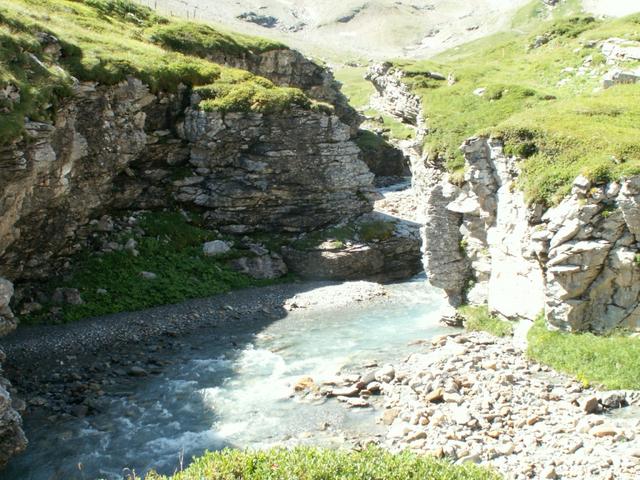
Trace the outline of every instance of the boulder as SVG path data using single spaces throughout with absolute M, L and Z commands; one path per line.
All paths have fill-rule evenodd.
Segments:
M 244 257 L 232 260 L 229 265 L 235 270 L 250 276 L 256 279 L 274 279 L 282 277 L 288 273 L 287 266 L 280 255 L 273 253 L 269 255 L 262 255 L 254 257 Z
M 61 305 L 65 304 L 72 305 L 78 305 L 85 304 L 81 297 L 79 290 L 75 288 L 58 288 L 54 290 L 51 299 L 51 301 L 56 304 Z
M 231 249 L 231 243 L 226 241 L 218 240 L 214 240 L 203 244 L 203 254 L 206 256 L 217 256 L 222 255 L 228 253 Z

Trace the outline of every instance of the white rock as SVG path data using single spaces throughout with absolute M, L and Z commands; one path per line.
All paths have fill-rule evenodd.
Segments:
M 203 252 L 205 256 L 216 256 L 224 254 L 231 250 L 231 244 L 228 242 L 220 240 L 213 240 L 215 241 L 206 242 L 203 246 Z

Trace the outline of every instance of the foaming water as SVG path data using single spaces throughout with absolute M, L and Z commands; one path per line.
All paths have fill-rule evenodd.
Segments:
M 448 330 L 438 323 L 444 304 L 440 294 L 421 279 L 388 286 L 389 295 L 355 307 L 319 311 L 295 310 L 282 319 L 258 326 L 241 322 L 211 331 L 210 336 L 200 334 L 188 340 L 189 347 L 169 359 L 173 362 L 160 375 L 147 377 L 136 382 L 126 395 L 114 397 L 106 412 L 55 424 L 39 425 L 27 419 L 26 427 L 31 447 L 4 471 L 1 478 L 29 480 L 121 479 L 130 469 L 142 474 L 152 468 L 166 474 L 173 472 L 195 455 L 226 447 L 254 448 L 305 443 L 339 447 L 346 434 L 375 434 L 378 430 L 373 409 L 349 410 L 334 400 L 307 401 L 292 396 L 293 386 L 301 376 L 310 376 L 317 383 L 366 364 L 398 361 L 413 350 L 406 343 L 418 339 L 427 339 Z

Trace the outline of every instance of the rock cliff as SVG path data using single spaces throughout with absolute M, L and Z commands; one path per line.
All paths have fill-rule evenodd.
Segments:
M 547 209 L 539 205 L 526 205 L 523 194 L 515 188 L 519 172 L 518 159 L 505 155 L 500 141 L 484 138 L 468 140 L 463 146 L 467 167 L 464 183 L 457 197 L 447 208 L 462 215 L 461 237 L 476 283 L 468 293 L 468 299 L 475 303 L 487 301 L 491 310 L 508 318 L 534 318 L 543 310 L 549 324 L 556 328 L 573 331 L 589 330 L 603 332 L 619 327 L 635 329 L 640 328 L 640 267 L 637 261 L 640 190 L 640 178 L 636 176 L 617 182 L 596 185 L 581 176 L 574 181 L 572 192 L 557 205 Z
M 388 112 L 419 127 L 418 138 L 410 147 L 414 185 L 419 196 L 423 243 L 423 261 L 427 275 L 433 285 L 443 289 L 452 305 L 457 306 L 464 302 L 487 303 L 493 312 L 509 319 L 534 319 L 543 311 L 550 326 L 561 330 L 606 332 L 618 327 L 640 329 L 640 275 L 638 227 L 640 223 L 640 180 L 637 176 L 606 184 L 593 184 L 583 177 L 576 178 L 571 194 L 550 209 L 537 204 L 529 205 L 517 185 L 520 159 L 505 154 L 501 139 L 471 138 L 461 147 L 465 160 L 465 173 L 463 183 L 451 181 L 441 162 L 422 153 L 422 136 L 429 132 L 415 112 L 418 99 L 401 81 L 402 75 L 387 65 L 371 68 L 368 77 L 374 84 L 380 96 L 379 104 L 384 106 L 399 105 L 407 109 L 407 114 L 395 108 L 387 108 Z
M 344 123 L 350 126 L 351 134 L 355 135 L 362 120 L 361 116 L 354 108 L 349 105 L 348 100 L 340 91 L 339 85 L 328 69 L 310 60 L 296 50 L 285 48 L 279 48 L 260 53 L 247 52 L 241 55 L 230 55 L 219 52 L 212 52 L 209 58 L 215 62 L 249 71 L 257 75 L 267 78 L 277 85 L 300 88 L 311 98 L 332 104 L 336 108 L 336 113 Z
M 207 210 L 211 225 L 234 223 L 237 231 L 271 228 L 300 231 L 316 228 L 343 218 L 348 220 L 371 209 L 372 201 L 368 199 L 373 176 L 359 157 L 359 149 L 350 139 L 350 128 L 336 116 L 326 113 L 295 109 L 274 114 L 200 112 L 195 104 L 187 108 L 186 87 L 175 94 L 154 94 L 139 80 L 132 78 L 113 87 L 105 87 L 90 83 L 77 83 L 74 97 L 59 110 L 54 123 L 26 122 L 28 138 L 4 147 L 0 151 L 1 172 L 0 217 L 0 274 L 12 279 L 45 278 L 64 264 L 66 256 L 82 248 L 82 238 L 90 233 L 89 221 L 112 209 L 157 208 L 173 205 L 176 201 Z
M 208 221 L 233 233 L 242 233 L 254 230 L 298 232 L 312 230 L 335 223 L 336 219 L 349 220 L 371 209 L 370 193 L 373 175 L 358 157 L 359 149 L 350 139 L 349 128 L 335 116 L 301 110 L 293 110 L 285 114 L 267 115 L 256 113 L 235 113 L 203 112 L 195 108 L 188 108 L 180 130 L 190 146 L 190 165 L 197 169 L 199 174 L 174 183 L 178 186 L 177 199 L 181 202 L 206 209 Z
M 0 469 L 6 464 L 9 458 L 25 449 L 27 444 L 26 438 L 21 428 L 22 420 L 17 408 L 21 402 L 17 400 L 9 382 L 2 375 L 2 364 L 5 360 L 5 354 L 0 347 Z M 0 277 L 0 337 L 12 331 L 16 327 L 16 322 L 9 305 L 13 292 L 13 285 L 6 279 Z

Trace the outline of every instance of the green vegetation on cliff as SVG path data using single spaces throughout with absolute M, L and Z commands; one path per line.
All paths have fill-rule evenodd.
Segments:
M 395 64 L 406 72 L 405 81 L 422 97 L 429 134 L 424 145 L 431 156 L 438 156 L 456 176 L 461 177 L 464 161 L 458 147 L 467 137 L 480 134 L 501 137 L 505 140 L 507 152 L 523 157 L 521 187 L 529 200 L 553 205 L 569 191 L 571 182 L 580 172 L 597 181 L 617 178 L 640 172 L 640 85 L 616 86 L 603 92 L 600 87 L 602 76 L 610 67 L 596 42 L 614 37 L 640 41 L 640 14 L 616 20 L 601 21 L 585 15 L 561 16 L 578 12 L 575 2 L 565 2 L 561 10 L 556 10 L 553 19 L 544 18 L 546 10 L 536 1 L 519 12 L 514 23 L 516 30 L 491 36 L 446 52 L 429 61 L 399 61 Z M 455 84 L 430 78 L 427 72 L 437 72 L 455 77 Z
M 197 459 L 185 470 L 168 477 L 150 473 L 145 480 L 278 480 L 285 479 L 308 480 L 326 480 L 330 479 L 353 480 L 495 480 L 500 479 L 499 475 L 487 469 L 472 464 L 454 465 L 447 461 L 405 452 L 398 454 L 392 454 L 378 448 L 369 448 L 362 451 L 338 451 L 304 447 L 298 447 L 290 450 L 276 449 L 266 451 L 246 452 L 235 450 L 225 450 L 220 452 L 208 453 Z
M 22 133 L 25 117 L 39 121 L 51 121 L 57 108 L 64 99 L 72 94 L 74 77 L 82 81 L 96 81 L 103 85 L 114 85 L 129 76 L 135 76 L 149 85 L 153 91 L 175 91 L 181 83 L 187 86 L 210 85 L 222 80 L 226 85 L 230 76 L 235 78 L 234 88 L 250 99 L 240 102 L 223 102 L 227 108 L 270 110 L 279 110 L 291 104 L 309 106 L 309 102 L 301 91 L 276 87 L 268 81 L 246 73 L 242 76 L 225 67 L 206 59 L 207 55 L 219 56 L 258 53 L 284 46 L 276 42 L 223 32 L 203 24 L 173 21 L 159 16 L 148 8 L 123 0 L 5 0 L 0 6 L 0 111 L 0 145 L 12 141 Z M 253 88 L 259 82 L 264 88 Z
M 66 304 L 57 306 L 49 303 L 45 304 L 43 310 L 20 317 L 22 323 L 61 323 L 74 321 L 89 317 L 127 311 L 135 311 L 155 306 L 176 303 L 193 298 L 201 298 L 241 288 L 265 285 L 292 280 L 289 276 L 278 280 L 256 280 L 245 274 L 236 272 L 227 265 L 230 260 L 243 256 L 252 256 L 252 252 L 235 248 L 226 254 L 207 258 L 203 253 L 203 243 L 218 238 L 215 234 L 199 224 L 199 218 L 193 214 L 189 222 L 182 214 L 175 212 L 156 212 L 144 214 L 139 223 L 145 235 L 124 235 L 120 240 L 121 245 L 131 238 L 136 239 L 139 256 L 123 250 L 99 254 L 87 252 L 78 254 L 73 263 L 74 267 L 68 275 L 50 280 L 43 289 L 49 298 L 56 288 L 77 288 L 84 303 L 78 305 Z M 143 272 L 148 272 L 156 276 L 146 279 Z M 51 307 L 60 309 L 57 314 L 51 315 Z

